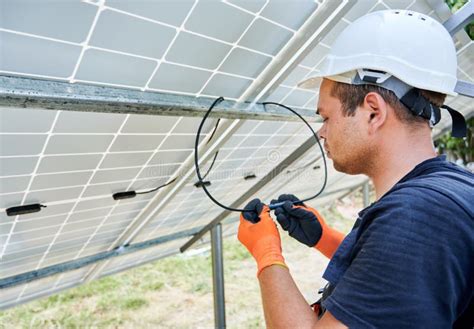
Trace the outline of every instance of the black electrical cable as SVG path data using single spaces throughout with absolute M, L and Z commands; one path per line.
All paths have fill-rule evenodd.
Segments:
M 172 184 L 175 180 L 176 182 L 177 177 L 176 177 L 167 183 L 157 187 L 151 190 L 143 192 L 136 192 L 137 196 L 139 194 L 145 194 L 154 192 L 166 186 Z
M 214 135 L 216 132 L 219 125 L 221 119 L 219 118 L 216 123 L 214 128 L 211 134 L 211 135 L 206 143 L 207 144 L 211 141 L 214 136 Z
M 300 167 L 292 169 L 293 170 L 287 170 L 287 174 L 300 171 L 305 169 L 309 167 L 311 165 L 317 162 L 318 160 L 319 159 L 314 159 L 316 160 L 313 160 Z
M 224 205 L 214 198 L 208 190 L 205 185 L 200 171 L 199 164 L 198 146 L 202 129 L 206 120 L 215 106 L 216 106 L 225 99 L 222 97 L 218 97 L 212 104 L 204 115 L 202 121 L 201 121 L 196 135 L 194 151 L 194 156 L 196 173 L 200 184 L 201 184 L 204 191 L 209 198 L 216 204 L 222 208 L 230 211 L 241 212 L 245 211 L 245 209 L 234 208 Z M 265 102 L 261 103 L 265 108 L 267 104 L 268 105 L 273 105 L 280 106 L 288 110 L 299 117 L 306 125 L 310 129 L 313 134 L 320 149 L 322 155 L 324 166 L 324 181 L 322 186 L 320 190 L 314 195 L 308 198 L 303 199 L 297 202 L 305 202 L 313 199 L 320 195 L 324 189 L 327 183 L 327 165 L 325 156 L 323 148 L 316 134 L 313 129 L 305 119 L 298 113 L 292 109 L 282 104 L 277 103 L 273 102 Z M 270 209 L 274 209 L 281 206 L 284 203 L 279 203 L 275 204 L 269 204 Z
M 211 170 L 215 162 L 219 152 L 220 151 L 216 151 L 216 152 L 213 159 L 211 164 L 206 173 L 202 178 L 203 180 L 207 177 Z

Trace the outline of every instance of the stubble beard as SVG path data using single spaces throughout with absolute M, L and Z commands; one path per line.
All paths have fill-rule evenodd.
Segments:
M 363 149 L 359 154 L 352 157 L 348 157 L 344 159 L 339 159 L 332 157 L 333 165 L 335 170 L 349 175 L 367 174 L 368 171 L 371 166 L 371 160 L 367 153 Z

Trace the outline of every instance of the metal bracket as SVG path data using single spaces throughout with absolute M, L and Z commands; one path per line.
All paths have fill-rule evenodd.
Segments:
M 474 84 L 472 83 L 460 80 L 459 79 L 455 87 L 455 92 L 456 92 L 461 95 L 468 96 L 466 97 L 474 98 Z
M 469 1 L 446 21 L 443 24 L 450 34 L 453 35 L 466 26 L 470 21 L 474 20 L 474 1 Z

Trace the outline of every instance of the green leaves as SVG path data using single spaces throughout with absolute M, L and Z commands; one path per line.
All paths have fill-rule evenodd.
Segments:
M 474 118 L 469 119 L 471 120 L 467 120 L 467 135 L 465 139 L 457 138 L 453 138 L 450 133 L 447 134 L 438 139 L 435 143 L 438 148 L 438 152 L 441 154 L 446 154 L 455 160 L 461 159 L 465 165 L 470 162 L 474 162 Z

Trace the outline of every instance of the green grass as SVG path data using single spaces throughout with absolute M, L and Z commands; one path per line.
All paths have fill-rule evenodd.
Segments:
M 148 306 L 148 301 L 145 299 L 138 297 L 131 297 L 133 298 L 128 298 L 120 301 L 118 304 L 121 309 L 127 310 L 136 310 L 144 306 Z
M 52 296 L 15 307 L 0 313 L 0 329 L 57 327 L 70 328 L 97 327 L 115 327 L 129 322 L 128 312 L 135 312 L 156 306 L 150 303 L 149 297 L 166 289 L 176 289 L 184 294 L 188 293 L 197 296 L 201 296 L 212 293 L 212 272 L 210 251 L 190 257 L 179 255 L 166 258 L 122 273 L 97 280 L 85 285 L 70 289 Z M 236 242 L 226 243 L 224 248 L 226 267 L 226 275 L 231 275 L 232 271 L 239 267 L 242 261 L 251 257 L 245 248 Z

